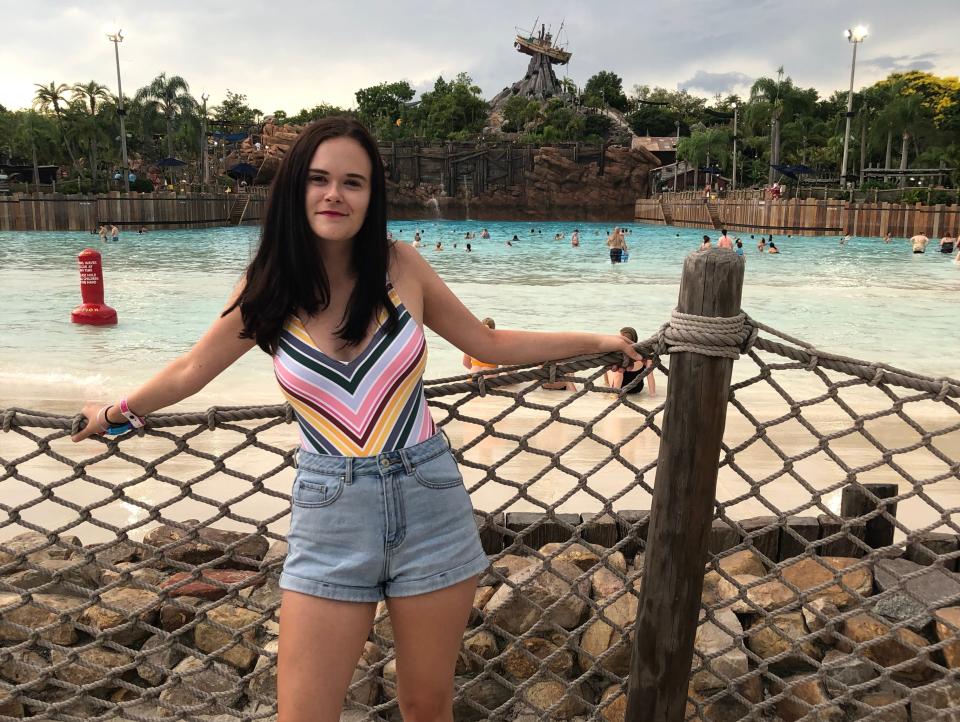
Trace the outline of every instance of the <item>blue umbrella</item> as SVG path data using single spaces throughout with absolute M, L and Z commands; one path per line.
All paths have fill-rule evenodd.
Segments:
M 230 168 L 226 173 L 227 175 L 234 178 L 244 177 L 248 177 L 252 178 L 256 176 L 259 170 L 253 165 L 246 163 L 240 163 Z

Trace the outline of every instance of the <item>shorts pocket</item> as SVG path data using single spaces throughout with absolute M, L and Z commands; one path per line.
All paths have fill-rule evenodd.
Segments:
M 324 507 L 333 504 L 342 493 L 345 480 L 344 475 L 332 474 L 323 474 L 305 471 L 301 469 L 295 478 L 292 496 L 292 500 L 295 505 L 302 507 Z
M 414 469 L 414 476 L 421 485 L 429 488 L 438 489 L 451 488 L 463 484 L 463 478 L 456 461 L 450 452 L 446 451 L 416 465 Z

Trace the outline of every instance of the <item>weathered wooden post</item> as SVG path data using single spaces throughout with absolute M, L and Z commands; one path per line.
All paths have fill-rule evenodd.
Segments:
M 644 583 L 641 590 L 630 669 L 626 719 L 630 722 L 679 722 L 683 719 L 700 606 L 708 539 L 712 523 L 719 458 L 727 408 L 733 360 L 686 352 L 670 356 L 669 379 L 645 557 Z M 692 253 L 684 261 L 678 306 L 679 312 L 709 317 L 734 317 L 740 310 L 744 268 L 743 259 L 725 248 Z

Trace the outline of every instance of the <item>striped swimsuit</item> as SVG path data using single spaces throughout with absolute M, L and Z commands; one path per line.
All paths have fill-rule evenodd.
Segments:
M 423 377 L 426 361 L 426 341 L 422 329 L 404 306 L 392 285 L 387 282 L 388 295 L 400 315 L 397 330 L 390 336 L 384 325 L 388 315 L 382 308 L 378 315 L 378 329 L 361 354 L 348 363 L 334 359 L 317 348 L 300 319 L 294 314 L 285 323 L 273 364 L 282 391 L 297 416 L 303 449 L 317 454 L 339 456 L 366 457 L 415 445 L 437 433 L 424 396 Z

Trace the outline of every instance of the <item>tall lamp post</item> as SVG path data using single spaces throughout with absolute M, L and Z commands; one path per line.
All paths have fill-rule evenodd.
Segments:
M 858 25 L 853 28 L 844 30 L 844 35 L 853 46 L 850 80 L 848 96 L 842 162 L 840 184 L 841 188 L 846 187 L 847 179 L 847 170 L 851 122 L 853 114 L 853 98 L 854 80 L 857 46 L 868 36 L 868 29 L 862 25 Z
M 732 190 L 736 192 L 737 184 L 737 148 L 738 116 L 738 104 L 734 104 L 733 129 L 733 142 L 732 165 Z
M 126 111 L 124 107 L 124 100 L 122 90 L 119 61 L 119 43 L 123 41 L 122 31 L 118 29 L 116 33 L 107 33 L 108 40 L 114 43 L 118 84 L 118 103 L 117 114 L 120 120 L 120 133 L 122 154 L 124 191 L 129 193 L 130 189 L 128 159 L 125 128 L 125 119 Z
M 205 190 L 208 183 L 207 139 L 207 102 L 209 95 L 204 92 L 201 96 L 202 102 L 202 125 L 200 142 L 201 160 L 201 179 L 202 185 L 201 189 Z
M 680 121 L 676 119 L 675 123 L 676 129 L 675 152 L 674 174 L 673 181 L 673 192 L 677 193 L 677 179 L 679 168 L 679 158 L 677 152 L 677 147 L 680 137 Z M 685 190 L 686 188 L 686 176 L 685 178 Z

